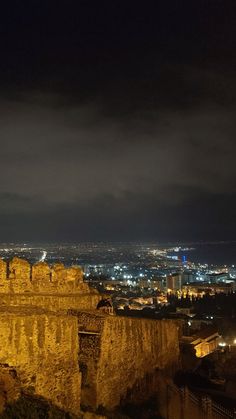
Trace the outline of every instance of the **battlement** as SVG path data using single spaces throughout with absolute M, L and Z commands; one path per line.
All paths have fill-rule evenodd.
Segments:
M 19 294 L 26 293 L 69 294 L 85 294 L 91 292 L 89 286 L 83 282 L 83 272 L 81 268 L 77 266 L 74 266 L 67 268 L 61 263 L 57 263 L 50 267 L 46 262 L 39 262 L 33 265 L 32 265 L 26 260 L 15 257 L 8 263 L 2 259 L 0 259 L 0 293 L 8 294 L 17 293 Z

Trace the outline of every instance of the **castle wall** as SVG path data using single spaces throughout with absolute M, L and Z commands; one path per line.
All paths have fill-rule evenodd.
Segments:
M 0 258 L 0 283 L 4 283 L 7 277 L 7 263 L 3 260 Z
M 81 376 L 78 365 L 78 347 L 77 318 L 70 316 L 56 315 L 43 313 L 39 314 L 35 312 L 19 309 L 14 310 L 0 311 L 0 363 L 15 367 L 22 386 L 28 392 L 42 396 L 57 406 L 67 411 L 77 413 L 80 409 L 80 398 Z
M 157 371 L 169 371 L 177 368 L 179 364 L 179 348 L 178 339 L 179 327 L 177 322 L 169 320 L 136 319 L 132 318 L 95 315 L 81 312 L 78 317 L 80 331 L 80 353 L 79 358 L 82 374 L 82 404 L 96 409 L 100 405 L 110 409 L 127 400 L 132 400 L 132 393 L 135 393 L 136 402 L 144 389 L 146 398 L 159 390 L 156 385 Z
M 39 262 L 31 266 L 26 260 L 15 257 L 7 264 L 4 260 L 0 259 L 0 306 L 27 306 L 42 307 L 52 311 L 73 309 L 90 310 L 95 309 L 101 297 L 97 291 L 89 287 L 87 283 L 83 282 L 83 272 L 81 268 L 77 266 L 66 268 L 63 264 L 59 263 L 55 264 L 51 267 L 45 262 Z
M 47 310 L 51 311 L 56 312 L 60 310 L 68 310 L 72 309 L 79 310 L 94 310 L 101 299 L 101 294 L 91 292 L 85 294 L 81 293 L 65 295 L 49 294 L 32 294 L 28 293 L 22 294 L 0 294 L 0 308 L 5 306 L 10 307 L 23 306 L 47 308 Z
M 100 406 L 110 409 L 133 400 L 140 401 L 158 392 L 158 372 L 176 369 L 179 363 L 179 323 L 171 320 L 155 320 L 110 316 L 95 310 L 102 297 L 97 291 L 89 288 L 88 284 L 84 283 L 82 270 L 78 267 L 65 268 L 63 264 L 55 264 L 52 268 L 43 262 L 30 266 L 28 262 L 15 257 L 8 265 L 0 259 L 0 363 L 16 368 L 21 384 L 26 390 L 42 396 L 66 411 L 78 413 L 80 400 L 82 405 L 94 410 Z
M 41 292 L 39 291 L 44 290 L 44 292 L 50 291 L 51 287 L 51 270 L 47 263 L 43 262 L 38 262 L 32 266 L 32 288 L 37 292 Z
M 15 257 L 8 264 L 0 258 L 0 293 L 24 293 L 28 292 L 35 293 L 69 294 L 80 293 L 89 293 L 90 291 L 89 285 L 83 282 L 83 272 L 81 268 L 77 266 L 73 266 L 67 269 L 62 263 L 57 263 L 50 267 L 46 262 L 38 262 L 31 267 L 28 261 Z

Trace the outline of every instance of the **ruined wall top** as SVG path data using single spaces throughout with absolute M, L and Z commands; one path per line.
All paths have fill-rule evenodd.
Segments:
M 39 262 L 32 265 L 26 260 L 15 257 L 8 263 L 2 259 L 0 259 L 0 293 L 20 293 L 24 292 L 43 293 L 54 293 L 58 294 L 77 293 L 84 293 L 91 292 L 87 284 L 83 282 L 83 270 L 78 266 L 72 266 L 67 268 L 61 263 L 57 263 L 50 267 L 46 262 Z

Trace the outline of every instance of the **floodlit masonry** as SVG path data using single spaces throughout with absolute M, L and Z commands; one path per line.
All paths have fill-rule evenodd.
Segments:
M 88 310 L 95 309 L 98 303 L 102 298 L 96 290 L 89 287 L 87 283 L 83 282 L 83 270 L 78 266 L 74 266 L 67 268 L 61 263 L 57 263 L 50 267 L 46 262 L 40 262 L 32 265 L 26 260 L 15 257 L 8 263 L 0 258 L 0 305 L 9 306 L 20 306 L 24 305 L 44 308 L 51 311 L 74 309 L 82 309 Z
M 6 308 L 0 307 L 0 373 L 5 371 L 6 367 L 14 369 L 17 375 L 13 387 L 20 386 L 20 390 L 26 394 L 39 396 L 46 400 L 49 400 L 52 405 L 71 413 L 77 414 L 80 409 L 80 392 L 81 374 L 79 370 L 78 357 L 78 336 L 77 332 L 78 328 L 76 318 L 65 314 L 52 313 L 42 309 L 19 307 L 12 307 Z M 6 402 L 16 402 L 20 394 L 15 395 L 14 399 L 6 388 L 5 380 L 0 380 L 1 384 L 0 399 L 0 417 L 4 406 L 2 399 L 2 391 L 5 395 Z
M 174 370 L 179 366 L 179 323 L 171 320 L 153 320 L 111 316 L 97 310 L 97 306 L 102 296 L 83 282 L 83 271 L 78 267 L 65 268 L 63 264 L 56 264 L 50 267 L 43 261 L 32 266 L 25 260 L 15 258 L 8 263 L 0 259 L 0 373 L 3 368 L 13 368 L 16 372 L 22 391 L 42 397 L 53 405 L 81 418 L 81 406 L 88 410 L 95 410 L 101 407 L 111 410 L 122 403 L 140 400 L 158 392 L 158 372 Z
M 15 257 L 8 263 L 0 258 L 0 293 L 23 293 L 27 292 L 38 293 L 45 292 L 61 294 L 66 293 L 89 292 L 89 287 L 83 281 L 83 272 L 81 268 L 77 266 L 73 266 L 67 269 L 62 263 L 56 263 L 51 267 L 45 262 L 39 262 L 31 266 L 29 262 L 23 259 Z

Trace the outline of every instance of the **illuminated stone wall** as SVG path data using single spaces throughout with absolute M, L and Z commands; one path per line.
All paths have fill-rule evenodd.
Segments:
M 94 310 L 101 299 L 102 298 L 100 294 L 96 292 L 91 292 L 89 293 L 80 293 L 63 295 L 57 294 L 30 294 L 26 293 L 22 294 L 15 294 L 5 293 L 0 295 L 0 307 L 23 306 L 33 307 L 31 308 L 38 307 L 45 308 L 51 311 L 56 312 L 60 310 L 68 310 L 72 309 L 79 310 Z
M 31 267 L 28 261 L 15 257 L 10 261 L 9 266 L 9 275 L 7 281 L 9 285 L 9 291 L 18 293 L 23 292 L 31 291 L 32 287 L 31 280 L 30 282 L 31 271 Z
M 38 312 L 20 308 L 4 310 L 0 310 L 0 364 L 6 364 L 16 369 L 22 388 L 32 394 L 39 395 L 52 402 L 52 404 L 70 412 L 78 413 L 80 409 L 80 397 L 81 377 L 78 364 L 78 332 L 77 319 L 71 316 L 55 315 L 38 310 Z
M 41 396 L 69 412 L 78 412 L 81 397 L 82 405 L 94 410 L 100 406 L 111 409 L 123 402 L 131 400 L 138 401 L 143 396 L 147 397 L 158 391 L 157 379 L 157 370 L 165 371 L 177 368 L 179 363 L 179 329 L 178 322 L 167 320 L 155 320 L 110 316 L 101 313 L 95 309 L 102 296 L 83 282 L 83 271 L 78 267 L 65 268 L 61 263 L 50 267 L 43 261 L 32 266 L 26 261 L 15 258 L 8 265 L 0 259 L 0 364 L 6 364 L 16 369 L 23 387 Z
M 179 367 L 179 327 L 177 322 L 169 320 L 160 320 L 138 319 L 122 317 L 96 315 L 87 313 L 78 313 L 80 333 L 80 353 L 79 357 L 82 374 L 82 389 L 81 398 L 84 405 L 95 409 L 100 405 L 111 409 L 128 399 L 132 400 L 132 396 L 137 401 L 144 392 L 145 398 L 158 391 L 155 378 L 157 371 L 172 371 Z
M 2 292 L 6 292 L 8 289 L 8 284 L 6 280 L 7 278 L 7 264 L 4 260 L 0 259 L 0 293 Z
M 87 284 L 83 282 L 83 272 L 81 268 L 77 266 L 74 266 L 67 268 L 61 263 L 57 263 L 50 267 L 46 262 L 39 262 L 32 266 L 26 260 L 15 257 L 9 262 L 8 267 L 6 262 L 0 259 L 0 293 L 13 294 L 31 293 L 64 294 L 90 294 L 96 292 L 91 290 Z
M 0 307 L 0 364 L 14 368 L 17 372 L 21 386 L 25 391 L 40 396 L 66 411 L 78 414 L 80 410 L 80 401 L 82 406 L 95 410 L 100 406 L 111 409 L 123 402 L 130 401 L 138 402 L 141 398 L 145 399 L 158 391 L 158 377 L 157 370 L 165 371 L 177 368 L 179 360 L 178 325 L 173 321 L 160 321 L 111 316 L 106 316 L 96 312 L 84 312 L 71 310 L 69 314 L 51 313 L 39 308 L 27 307 Z
M 0 282 L 2 282 L 6 280 L 7 274 L 7 264 L 4 260 L 0 259 Z
M 32 289 L 36 290 L 35 291 L 35 292 L 39 292 L 44 289 L 44 292 L 50 291 L 52 287 L 51 284 L 51 270 L 47 263 L 43 262 L 38 262 L 32 266 Z

